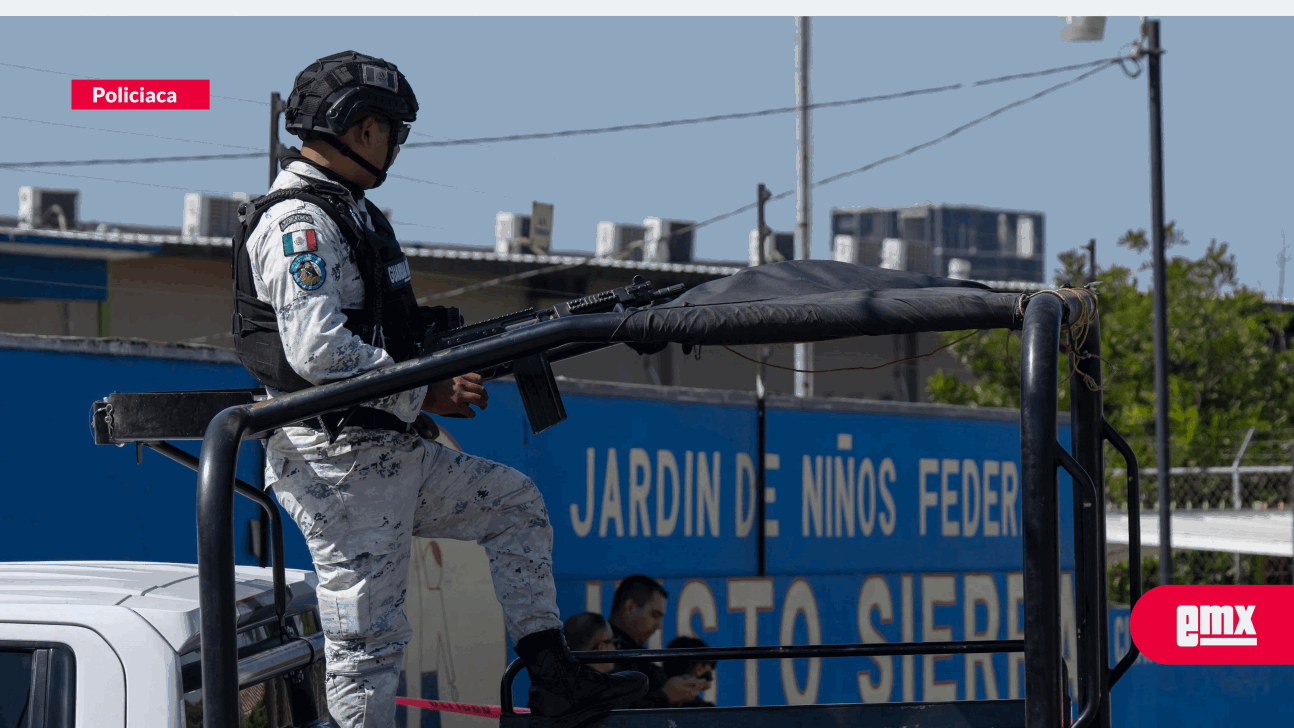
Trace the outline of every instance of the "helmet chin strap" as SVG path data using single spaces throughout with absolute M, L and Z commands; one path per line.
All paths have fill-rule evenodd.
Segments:
M 337 138 L 329 134 L 318 135 L 321 139 L 333 147 L 344 156 L 358 164 L 366 171 L 374 176 L 376 180 L 371 189 L 379 188 L 386 179 L 387 171 L 393 162 L 395 143 L 395 134 L 388 134 L 388 149 L 384 166 L 381 170 L 375 166 Z

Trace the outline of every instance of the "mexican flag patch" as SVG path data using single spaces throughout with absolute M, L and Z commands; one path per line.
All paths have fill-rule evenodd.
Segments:
M 289 256 L 305 252 L 314 251 L 317 249 L 315 230 L 309 229 L 307 230 L 287 233 L 282 236 L 283 247 L 285 256 Z

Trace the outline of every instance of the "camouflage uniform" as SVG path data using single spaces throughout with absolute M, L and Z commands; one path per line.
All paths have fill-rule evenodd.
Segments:
M 552 531 L 542 496 L 532 481 L 514 469 L 448 449 L 415 434 L 347 427 L 331 444 L 325 432 L 291 426 L 275 433 L 268 442 L 265 482 L 305 535 L 319 579 L 318 596 L 326 639 L 328 705 L 333 717 L 344 728 L 392 728 L 402 651 L 413 633 L 403 611 L 412 536 L 474 540 L 486 548 L 497 595 L 512 639 L 560 627 L 551 568 Z M 342 379 L 395 363 L 388 353 L 344 329 L 342 308 L 361 308 L 365 292 L 352 254 L 334 223 L 316 206 L 296 199 L 275 204 L 263 217 L 248 241 L 258 298 L 275 308 L 286 355 L 297 373 L 314 384 Z M 415 418 L 427 390 L 421 388 L 369 403 L 410 423 Z M 324 178 L 306 162 L 294 161 L 275 180 L 274 189 L 305 184 L 304 177 Z M 312 230 L 310 253 L 285 253 L 282 236 Z M 356 218 L 371 227 L 362 205 L 351 205 Z M 313 266 L 293 265 L 299 259 L 318 262 Z

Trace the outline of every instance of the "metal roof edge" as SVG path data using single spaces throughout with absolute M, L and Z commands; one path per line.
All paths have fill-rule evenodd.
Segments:
M 239 360 L 233 351 L 207 345 L 159 342 L 140 339 L 56 336 L 29 334 L 0 333 L 0 350 L 41 351 L 45 352 L 105 356 L 194 361 L 225 364 L 240 364 Z

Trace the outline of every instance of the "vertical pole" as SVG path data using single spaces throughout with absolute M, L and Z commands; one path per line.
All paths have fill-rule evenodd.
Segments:
M 798 204 L 796 234 L 796 259 L 808 260 L 811 256 L 810 218 L 811 206 L 810 162 L 811 158 L 809 96 L 810 33 L 810 17 L 802 16 L 797 19 L 797 73 L 796 96 L 799 113 L 797 124 L 797 139 L 798 145 L 797 168 L 798 173 L 797 194 Z M 813 397 L 814 375 L 806 371 L 813 369 L 813 348 L 811 344 L 795 344 L 795 369 L 804 371 L 794 372 L 795 397 Z
M 761 346 L 760 362 L 757 366 L 756 375 L 757 449 L 756 474 L 756 491 L 757 561 L 758 575 L 762 577 L 766 574 L 766 394 L 764 379 L 764 350 Z M 761 182 L 757 187 L 757 265 L 763 265 L 765 261 L 766 246 L 769 232 L 765 223 L 765 203 L 771 195 Z
M 1162 96 L 1160 78 L 1160 40 L 1158 20 L 1147 20 L 1147 40 L 1149 99 L 1153 253 L 1153 316 L 1154 354 L 1154 386 L 1156 406 L 1156 452 L 1159 494 L 1160 537 L 1159 554 L 1160 585 L 1172 585 L 1171 508 L 1171 468 L 1167 347 L 1167 305 L 1162 153 Z
M 1096 251 L 1095 249 L 1096 241 L 1093 237 L 1086 247 L 1089 253 L 1089 266 L 1090 270 L 1089 277 L 1089 282 L 1094 282 L 1097 278 Z
M 1054 450 L 1056 442 L 1058 357 L 1062 303 L 1056 296 L 1037 296 L 1030 300 L 1025 312 L 1022 334 L 1021 399 L 1021 516 L 1023 549 L 1024 605 L 1026 728 L 1055 728 L 1065 724 L 1062 677 L 1060 580 L 1060 511 Z
M 1251 426 L 1245 437 L 1232 465 L 1232 482 L 1233 508 L 1239 510 L 1242 505 L 1239 468 L 1245 453 L 1256 428 Z M 1240 584 L 1240 554 L 1236 552 L 1233 556 L 1233 564 L 1235 583 Z
M 283 110 L 284 105 L 281 100 L 279 92 L 272 92 L 271 97 L 271 114 L 269 156 L 269 187 L 272 187 L 279 171 L 278 167 L 281 145 L 279 141 L 279 118 Z
M 248 426 L 249 415 L 246 408 L 231 407 L 217 415 L 208 425 L 200 454 L 197 505 L 200 630 L 203 700 L 203 725 L 212 727 L 231 728 L 240 723 L 238 663 L 237 609 L 235 587 L 234 530 L 234 497 L 238 451 Z
M 1105 555 L 1105 499 L 1103 445 L 1103 411 L 1100 328 L 1099 319 L 1091 323 L 1082 342 L 1072 340 L 1078 360 L 1073 362 L 1080 374 L 1070 378 L 1071 408 L 1071 450 L 1075 459 L 1096 485 L 1098 502 L 1089 503 L 1090 495 L 1075 483 L 1073 490 L 1075 549 L 1075 610 L 1076 631 L 1080 638 L 1078 648 L 1078 690 L 1075 696 L 1080 705 L 1085 705 L 1089 694 L 1108 695 L 1108 585 Z M 1109 728 L 1111 722 L 1110 703 L 1105 699 L 1093 720 L 1093 728 Z M 1094 674 L 1101 676 L 1097 684 L 1090 684 L 1088 677 Z M 1092 584 L 1099 585 L 1093 594 Z M 1094 239 L 1088 246 L 1094 249 Z

